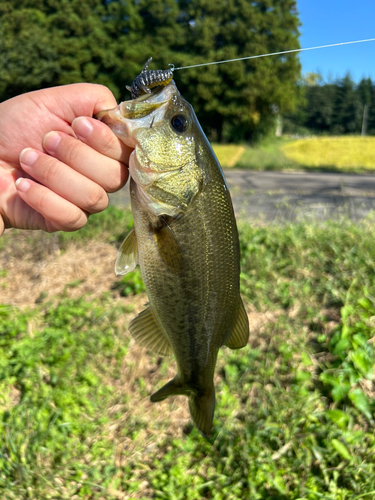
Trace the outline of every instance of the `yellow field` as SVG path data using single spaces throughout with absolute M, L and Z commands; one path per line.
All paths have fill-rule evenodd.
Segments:
M 234 167 L 237 162 L 245 151 L 245 147 L 238 145 L 231 145 L 213 144 L 213 148 L 216 155 L 220 163 L 223 168 L 230 168 Z
M 286 157 L 305 167 L 332 167 L 337 168 L 343 171 L 375 170 L 375 137 L 345 136 L 339 137 L 327 137 L 295 140 L 282 146 L 281 150 Z

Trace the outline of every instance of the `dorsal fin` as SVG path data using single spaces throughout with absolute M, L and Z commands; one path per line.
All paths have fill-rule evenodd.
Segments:
M 132 320 L 129 326 L 129 330 L 134 339 L 141 345 L 149 349 L 153 352 L 162 355 L 168 355 L 174 353 L 168 339 L 157 323 L 150 307 L 148 307 L 140 313 L 136 318 Z
M 248 317 L 241 299 L 239 308 L 236 322 L 230 337 L 225 343 L 225 345 L 232 349 L 238 349 L 243 347 L 247 345 L 248 340 L 249 336 L 249 326 Z

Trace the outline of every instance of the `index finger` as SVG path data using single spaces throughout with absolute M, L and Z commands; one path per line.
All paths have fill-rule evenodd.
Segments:
M 77 138 L 98 152 L 110 158 L 121 162 L 128 166 L 129 159 L 132 149 L 121 142 L 107 125 L 93 118 L 87 117 L 77 117 L 72 123 L 72 128 Z

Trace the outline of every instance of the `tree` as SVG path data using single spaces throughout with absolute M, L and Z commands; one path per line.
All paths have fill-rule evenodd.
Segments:
M 375 135 L 375 82 L 372 82 L 371 89 L 371 102 L 369 106 L 368 116 L 368 120 L 367 133 L 373 135 Z
M 117 98 L 121 98 L 123 86 L 134 78 L 134 68 L 123 64 L 127 57 L 127 48 L 131 49 L 137 18 L 134 6 L 125 2 L 94 0 L 9 0 L 0 3 L 0 95 L 2 100 L 24 92 L 44 87 L 84 81 L 89 81 L 106 85 L 113 91 Z M 119 67 L 121 70 L 120 77 L 124 79 L 121 83 L 117 77 Z M 129 49 L 129 60 L 133 54 Z M 128 43 L 124 43 L 125 37 Z
M 307 101 L 305 126 L 312 129 L 318 129 L 322 131 L 329 131 L 333 124 L 335 109 L 334 107 L 336 91 L 336 86 L 331 84 L 327 84 L 325 85 L 320 85 L 308 86 L 306 90 L 306 97 Z
M 355 87 L 355 84 L 349 73 L 340 81 L 337 82 L 337 86 L 334 107 L 335 105 L 335 109 L 332 130 L 333 134 L 347 133 L 351 134 L 360 133 L 359 123 L 361 123 L 361 107 L 358 94 Z
M 183 94 L 187 95 L 208 130 L 215 131 L 218 139 L 249 140 L 259 134 L 267 132 L 273 124 L 277 113 L 292 110 L 297 100 L 298 94 L 296 84 L 300 75 L 300 66 L 297 56 L 293 55 L 272 57 L 194 68 L 175 73 Z M 295 0 L 267 0 L 255 2 L 244 0 L 180 0 L 179 22 L 184 28 L 185 36 L 182 45 L 176 46 L 174 62 L 182 66 L 243 57 L 295 48 L 299 48 L 298 39 L 298 19 Z
M 302 88 L 304 99 L 295 112 L 285 115 L 288 126 L 288 130 L 292 132 L 298 129 L 316 133 L 341 134 L 357 134 L 361 133 L 364 108 L 366 104 L 368 108 L 367 134 L 375 135 L 375 85 L 370 78 L 363 78 L 356 86 L 349 73 L 344 77 L 334 82 L 324 83 L 317 74 L 304 79 Z
M 166 68 L 168 63 L 183 66 L 298 48 L 298 18 L 295 0 L 157 0 L 139 0 L 132 2 L 120 0 L 0 0 L 0 99 L 5 99 L 19 93 L 43 87 L 81 81 L 89 81 L 107 85 L 118 99 L 129 98 L 125 88 L 141 70 L 148 57 L 154 56 L 153 68 Z M 299 97 L 297 82 L 301 71 L 297 54 L 285 55 L 176 71 L 175 80 L 183 95 L 193 104 L 204 128 L 218 139 L 249 140 L 269 130 L 273 125 L 276 115 L 293 109 Z
M 367 133 L 375 134 L 375 87 L 372 82 L 370 78 L 362 78 L 357 88 L 358 97 L 360 101 L 360 106 L 364 113 L 366 105 L 367 107 Z M 358 126 L 362 127 L 363 114 L 362 116 L 361 122 Z

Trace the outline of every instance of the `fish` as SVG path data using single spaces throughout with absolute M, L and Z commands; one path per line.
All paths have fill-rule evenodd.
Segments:
M 132 100 L 122 102 L 114 109 L 100 112 L 96 117 L 108 125 L 121 141 L 134 149 L 129 159 L 130 192 L 134 226 L 120 247 L 115 267 L 116 275 L 122 275 L 131 271 L 139 264 L 149 301 L 148 305 L 129 325 L 129 332 L 139 344 L 160 355 L 174 354 L 177 364 L 176 376 L 151 396 L 151 402 L 159 402 L 170 396 L 183 395 L 188 396 L 190 413 L 194 423 L 203 436 L 209 436 L 214 416 L 215 400 L 214 373 L 219 350 L 223 345 L 236 350 L 247 345 L 249 334 L 248 318 L 240 293 L 240 250 L 238 232 L 230 194 L 219 163 L 199 123 L 192 107 L 180 94 L 175 83 L 172 79 L 167 85 Z

